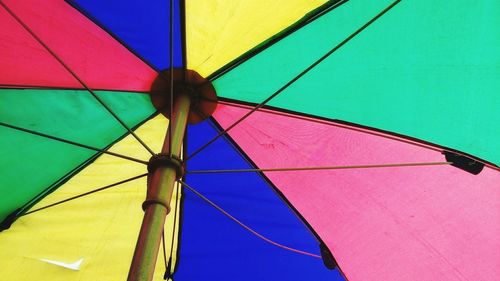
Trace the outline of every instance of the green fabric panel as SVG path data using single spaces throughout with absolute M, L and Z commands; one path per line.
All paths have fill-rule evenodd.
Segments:
M 87 91 L 73 90 L 36 90 L 2 89 L 0 93 L 0 121 L 9 124 L 85 144 L 103 148 L 114 142 L 127 132 Z M 0 195 L 0 221 L 11 212 L 25 204 L 55 182 L 94 155 L 96 152 L 42 137 L 0 126 Z M 119 92 L 101 92 L 96 92 L 128 126 L 133 127 L 150 116 L 154 111 L 147 94 Z
M 334 119 L 344 120 L 417 138 L 471 154 L 500 165 L 500 58 L 500 2 L 495 0 L 481 1 L 456 1 L 403 1 L 381 18 L 269 103 L 268 105 Z M 325 15 L 214 81 L 218 96 L 250 102 L 259 103 L 279 88 L 393 1 L 352 0 Z

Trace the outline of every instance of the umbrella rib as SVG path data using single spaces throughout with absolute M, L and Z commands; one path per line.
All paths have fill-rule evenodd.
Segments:
M 304 113 L 286 110 L 286 109 L 267 106 L 259 109 L 259 112 L 298 119 L 324 125 L 336 127 L 388 139 L 435 151 L 440 153 L 449 152 L 462 156 L 470 158 L 477 162 L 481 163 L 490 168 L 497 171 L 500 171 L 500 167 L 492 163 L 468 154 L 419 139 L 399 134 L 365 126 L 337 119 L 332 119 L 324 117 L 304 114 Z M 220 104 L 246 109 L 252 108 L 249 103 L 225 98 L 217 101 Z
M 8 90 L 12 89 L 17 90 L 23 90 L 27 89 L 34 90 L 59 90 L 82 91 L 87 91 L 83 89 L 75 87 L 65 86 L 50 86 L 32 85 L 28 85 L 18 84 L 20 85 L 12 84 L 0 84 L 0 90 Z M 141 95 L 148 95 L 151 93 L 156 93 L 161 91 L 154 91 L 154 90 L 147 92 L 132 90 L 117 89 L 105 88 L 94 88 L 94 91 L 120 92 L 131 93 Z
M 169 262 L 168 266 L 170 271 L 172 260 L 173 251 L 174 245 L 174 241 L 176 230 L 177 225 L 178 207 L 178 200 L 180 200 L 179 195 L 179 189 L 180 191 L 179 185 L 176 185 L 175 190 L 176 197 L 175 198 L 174 212 L 173 225 L 172 235 L 170 251 Z
M 174 7 L 173 2 L 174 1 L 170 0 L 170 32 L 169 36 L 170 44 L 169 52 L 170 62 L 169 89 L 170 99 L 169 124 L 168 128 L 170 132 L 168 135 L 169 139 L 169 146 L 168 144 L 170 158 L 173 156 L 172 147 L 172 141 L 173 137 L 172 130 L 172 120 L 174 107 L 173 102 L 174 104 L 174 96 L 173 98 L 174 90 L 174 68 L 173 70 L 174 65 L 173 60 L 174 60 L 173 51 L 173 22 L 174 12 L 173 14 Z
M 173 40 L 174 8 L 173 0 L 169 0 L 170 10 L 170 27 L 169 25 L 170 30 L 169 39 L 170 43 L 169 54 L 170 61 L 169 64 L 170 68 L 169 83 L 169 94 L 170 102 L 168 131 L 167 135 L 168 141 L 168 152 L 171 158 L 173 155 L 172 146 L 173 138 L 172 129 L 172 125 L 174 105 L 174 54 L 173 50 L 174 46 Z M 170 274 L 171 260 L 173 248 L 175 232 L 175 219 L 177 215 L 177 205 L 174 212 L 173 232 L 172 234 L 170 254 L 167 264 L 166 248 L 165 229 L 162 234 L 163 255 L 165 268 L 164 279 L 167 280 Z
M 166 255 L 165 236 L 165 229 L 163 229 L 162 236 L 162 247 L 163 257 L 165 269 L 165 274 L 164 274 L 165 276 L 168 270 L 167 260 Z
M 348 0 L 330 0 L 321 6 L 311 12 L 307 14 L 301 19 L 297 22 L 276 35 L 272 37 L 265 41 L 261 46 L 257 46 L 224 66 L 206 78 L 210 81 L 213 81 L 219 78 L 228 72 L 242 64 L 285 38 L 294 32 L 308 24 L 314 21 L 329 12 L 348 2 Z
M 188 189 L 201 199 L 216 209 L 224 215 L 245 229 L 251 233 L 264 241 L 281 248 L 287 250 L 297 253 L 321 259 L 321 256 L 319 255 L 304 251 L 289 247 L 282 244 L 276 242 L 264 236 L 251 228 L 237 219 L 219 206 L 200 193 L 190 186 L 181 180 L 178 180 L 178 182 Z
M 263 107 L 265 105 L 306 74 L 335 52 L 347 43 L 356 36 L 391 9 L 402 0 L 396 0 L 363 25 L 350 35 L 309 66 L 297 75 L 275 92 L 259 104 L 254 107 L 248 112 L 225 129 L 205 144 L 200 147 L 187 157 L 186 161 L 187 161 L 203 150 L 222 136 L 226 134 L 237 125 L 247 118 L 256 111 Z
M 380 132 L 358 124 L 352 123 L 337 119 L 331 119 L 314 116 L 308 116 L 302 113 L 292 111 L 288 112 L 281 108 L 264 107 L 259 109 L 259 111 L 264 113 L 287 117 L 295 118 L 295 119 L 307 121 L 319 124 L 331 126 L 368 134 L 385 138 L 409 144 L 428 149 L 439 152 L 443 152 L 443 149 L 438 149 L 431 144 L 427 144 L 422 141 L 408 139 L 387 133 Z M 227 99 L 225 100 L 219 100 L 218 103 L 221 104 L 244 109 L 249 109 L 254 107 L 236 100 Z
M 90 191 L 82 194 L 78 195 L 50 204 L 46 206 L 42 207 L 26 212 L 25 213 L 20 215 L 19 217 L 25 216 L 39 211 L 65 203 L 91 194 L 111 188 L 140 178 L 144 177 L 148 175 L 148 173 L 143 173 L 145 174 L 138 175 L 118 182 L 99 188 Z
M 194 170 L 185 172 L 188 174 L 202 174 L 225 173 L 234 173 L 257 172 L 276 172 L 299 171 L 328 170 L 353 169 L 378 168 L 401 167 L 408 167 L 427 166 L 450 165 L 453 163 L 451 162 L 421 162 L 417 163 L 400 163 L 384 164 L 362 165 L 336 166 L 305 167 L 274 168 L 247 169 L 237 169 L 215 170 Z
M 79 143 L 69 140 L 53 136 L 39 132 L 24 128 L 12 125 L 0 121 L 0 126 L 8 127 L 9 128 L 27 133 L 57 141 L 68 144 L 87 149 L 124 159 L 143 164 L 147 165 L 149 162 L 142 160 L 128 156 L 113 152 L 95 147 Z
M 183 80 L 186 80 L 187 68 L 187 50 L 186 29 L 186 12 L 185 14 L 186 9 L 185 0 L 180 0 L 179 3 L 180 25 L 180 32 L 181 44 L 180 42 L 181 48 L 182 60 L 183 76 Z
M 25 24 L 16 14 L 1 1 L 0 0 L 0 4 L 25 30 L 52 55 L 82 86 L 112 115 L 141 145 L 153 155 L 155 154 L 152 149 L 143 142 L 125 123 L 101 98 L 70 68 L 61 58 L 32 31 L 30 27 Z

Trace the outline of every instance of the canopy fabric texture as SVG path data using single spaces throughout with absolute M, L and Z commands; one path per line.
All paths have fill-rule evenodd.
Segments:
M 0 272 L 5 280 L 126 280 L 143 214 L 141 207 L 146 195 L 148 150 L 159 153 L 170 121 L 150 103 L 151 84 L 168 68 L 192 69 L 213 83 L 218 99 L 216 111 L 202 123 L 188 125 L 183 152 L 186 174 L 176 185 L 153 280 L 364 280 L 497 280 L 500 275 L 500 82 L 500 3 L 496 1 L 323 1 L 246 1 L 226 0 L 184 1 L 180 0 L 122 1 L 56 0 L 38 1 L 0 0 L 0 265 Z M 44 209 L 38 209 L 102 187 L 107 189 Z

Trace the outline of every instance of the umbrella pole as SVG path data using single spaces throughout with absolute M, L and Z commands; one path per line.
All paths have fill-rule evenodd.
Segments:
M 182 176 L 182 162 L 180 161 L 182 145 L 189 113 L 191 102 L 190 97 L 184 93 L 176 97 L 170 132 L 168 132 L 163 145 L 162 154 L 153 156 L 148 166 L 149 173 L 148 178 L 148 188 L 146 201 L 142 204 L 145 212 L 128 277 L 128 281 L 139 281 L 152 280 L 154 272 L 166 216 L 170 210 L 170 201 L 176 180 Z M 172 142 L 170 146 L 170 138 Z

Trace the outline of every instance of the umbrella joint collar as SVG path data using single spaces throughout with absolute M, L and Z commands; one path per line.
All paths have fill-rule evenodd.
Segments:
M 184 176 L 185 172 L 184 163 L 182 159 L 174 155 L 170 155 L 162 153 L 154 155 L 150 158 L 150 159 L 147 166 L 148 172 L 149 174 L 153 174 L 155 170 L 161 167 L 171 167 L 175 169 L 176 173 L 176 179 L 180 179 Z
M 457 153 L 456 153 L 449 151 L 444 151 L 443 154 L 445 155 L 446 161 L 453 163 L 451 165 L 474 175 L 478 175 L 483 169 L 485 165 L 482 163 L 470 157 Z
M 8 215 L 7 216 L 3 221 L 0 221 L 0 232 L 4 230 L 6 230 L 10 228 L 10 227 L 19 216 L 19 215 L 21 212 L 21 208 L 20 208 L 18 209 L 17 209 Z
M 147 211 L 145 210 L 151 205 L 158 204 L 163 206 L 167 211 L 168 214 L 170 211 L 170 206 L 163 201 L 162 200 L 152 199 L 147 199 L 142 203 L 142 207 L 143 211 Z

